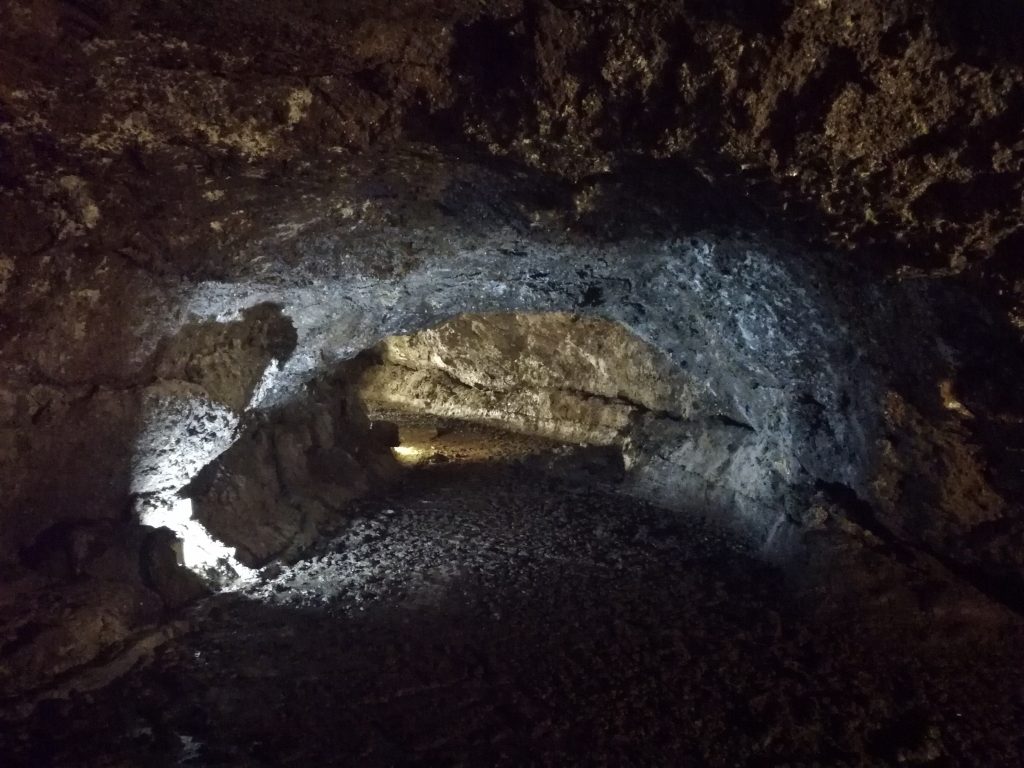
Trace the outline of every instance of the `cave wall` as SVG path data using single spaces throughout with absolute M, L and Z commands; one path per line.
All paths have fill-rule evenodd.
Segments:
M 700 232 L 770 231 L 849 269 L 835 285 L 897 280 L 910 298 L 902 315 L 924 317 L 925 333 L 892 312 L 869 333 L 890 334 L 889 379 L 902 403 L 885 417 L 894 432 L 916 419 L 952 418 L 935 399 L 935 376 L 948 379 L 969 414 L 925 444 L 966 446 L 951 464 L 973 466 L 969 488 L 991 483 L 1003 498 L 1021 490 L 1020 316 L 1021 87 L 1020 14 L 1005 2 L 968 12 L 948 2 L 789 2 L 579 3 L 547 2 L 348 4 L 326 8 L 273 1 L 206 4 L 184 0 L 158 6 L 136 0 L 77 3 L 37 0 L 0 8 L 0 187 L 4 209 L 0 271 L 4 422 L 2 457 L 10 486 L 8 556 L 48 518 L 115 509 L 133 481 L 130 441 L 153 397 L 165 400 L 153 368 L 159 342 L 179 332 L 191 311 L 208 321 L 243 308 L 229 294 L 233 285 L 257 302 L 289 291 L 282 264 L 313 281 L 325 258 L 363 277 L 397 278 L 415 268 L 426 248 L 466 251 L 489 243 L 495 259 L 517 259 L 521 231 L 570 229 L 595 243 L 633 239 L 662 244 Z M 483 171 L 431 172 L 437 146 L 454 156 L 472 152 L 524 181 L 496 200 Z M 991 498 L 974 520 L 970 547 L 990 547 L 1017 530 Z M 85 480 L 77 435 L 105 434 L 111 461 Z M 463 226 L 450 243 L 400 231 L 405 228 Z M 422 326 L 423 311 L 402 326 L 392 318 L 358 341 Z M 63 495 L 41 479 L 48 463 L 69 467 Z M 876 489 L 896 500 L 906 466 Z M 394 163 L 379 159 L 412 140 L 421 146 Z M 804 418 L 833 423 L 820 411 L 811 393 Z M 482 230 L 507 225 L 515 232 L 502 242 Z M 299 378 L 320 364 L 309 358 L 289 370 Z M 300 314 L 322 313 L 304 296 Z M 572 310 L 570 300 L 536 304 Z M 396 185 L 416 192 L 394 199 Z M 905 534 L 928 521 L 923 512 Z
M 182 493 L 191 500 L 194 516 L 215 540 L 233 548 L 233 556 L 244 568 L 260 567 L 273 560 L 293 561 L 313 544 L 335 531 L 346 521 L 346 504 L 393 481 L 397 467 L 390 450 L 398 441 L 396 427 L 388 422 L 370 422 L 353 385 L 363 366 L 357 363 L 342 366 L 306 385 L 300 399 L 262 412 L 239 434 L 231 446 L 197 473 Z M 210 576 L 230 582 L 235 573 L 215 573 Z
M 564 227 L 566 212 L 549 206 L 559 184 L 541 176 L 415 151 L 349 169 L 347 178 L 304 176 L 301 194 L 281 192 L 280 182 L 246 182 L 283 197 L 273 216 L 266 211 L 252 237 L 237 236 L 223 248 L 238 256 L 230 273 L 211 279 L 154 281 L 145 323 L 122 311 L 115 326 L 131 325 L 152 351 L 127 378 L 124 391 L 132 396 L 165 387 L 201 388 L 182 407 L 146 409 L 146 432 L 166 436 L 138 455 L 136 426 L 116 433 L 109 456 L 123 455 L 114 466 L 129 478 L 141 466 L 168 490 L 235 440 L 241 419 L 239 391 L 251 390 L 245 410 L 257 412 L 301 396 L 303 383 L 391 335 L 428 327 L 462 312 L 566 311 L 596 314 L 618 322 L 685 371 L 716 411 L 752 429 L 751 453 L 738 465 L 714 461 L 720 506 L 733 506 L 767 537 L 784 517 L 776 501 L 786 492 L 823 483 L 841 486 L 873 506 L 880 526 L 907 540 L 923 542 L 936 551 L 1011 575 L 1019 566 L 1011 542 L 1019 533 L 1019 513 L 990 480 L 980 450 L 969 440 L 971 417 L 944 404 L 943 393 L 956 369 L 956 353 L 947 347 L 935 296 L 953 302 L 960 289 L 876 279 L 799 245 L 758 236 L 685 235 L 685 228 L 613 239 Z M 246 323 L 246 312 L 271 303 L 290 328 L 287 359 L 280 359 L 266 347 L 276 336 L 256 333 L 257 344 L 224 340 L 231 354 L 263 361 L 244 374 L 246 387 L 224 387 L 200 364 L 186 365 L 181 379 L 161 379 L 161 360 L 193 323 L 205 325 L 216 338 L 223 323 Z M 8 497 L 6 514 L 31 520 L 37 532 L 53 517 L 55 485 L 42 494 Z M 81 454 L 65 465 L 65 484 L 96 475 L 91 455 Z M 84 493 L 78 500 L 98 516 L 122 515 L 122 508 Z M 188 428 L 205 408 L 226 414 L 212 433 Z M 32 380 L 32 368 L 24 363 L 9 368 L 12 390 Z M 83 409 L 102 422 L 101 389 L 84 400 Z M 690 444 L 673 466 L 702 458 L 699 435 Z M 649 211 L 637 205 L 633 232 L 645 233 Z M 207 351 L 198 357 L 214 368 L 222 352 Z M 9 351 L 24 350 L 25 337 L 16 337 Z M 24 454 L 13 454 L 11 464 L 25 467 Z M 16 443 L 32 456 L 32 441 Z
M 689 370 L 621 326 L 595 315 L 509 313 L 461 315 L 435 328 L 386 339 L 372 350 L 378 364 L 368 367 L 359 379 L 359 395 L 368 408 L 385 412 L 426 413 L 439 417 L 460 419 L 539 436 L 583 444 L 613 446 L 621 450 L 628 471 L 619 489 L 647 498 L 670 510 L 714 519 L 764 545 L 780 521 L 781 498 L 797 480 L 778 471 L 789 449 L 781 435 L 758 435 L 756 428 L 740 420 L 753 411 L 758 422 L 767 420 L 757 409 L 720 398 L 713 382 L 694 380 Z M 601 292 L 593 290 L 581 304 L 596 303 Z
M 571 442 L 605 445 L 621 442 L 640 415 L 653 411 L 665 418 L 681 420 L 692 415 L 698 394 L 689 378 L 666 358 L 620 326 L 597 317 L 554 313 L 536 315 L 512 313 L 463 315 L 415 334 L 387 338 L 371 351 L 380 363 L 367 368 L 359 383 L 361 399 L 370 409 L 428 413 L 440 417 L 462 419 Z
M 705 400 L 743 425 L 741 464 L 706 449 L 699 428 L 683 443 L 652 426 L 637 441 L 672 466 L 698 467 L 723 507 L 737 506 L 776 543 L 808 527 L 802 493 L 831 494 L 827 505 L 852 525 L 933 554 L 972 577 L 1016 591 L 1024 574 L 1022 342 L 1024 161 L 1021 9 L 1003 0 L 974 9 L 944 0 L 726 2 L 431 2 L 299 4 L 278 0 L 150 3 L 143 0 L 36 0 L 0 6 L 0 526 L 0 564 L 20 572 L 30 551 L 61 525 L 129 525 L 137 502 L 165 497 L 252 429 L 252 419 L 304 397 L 304 385 L 387 336 L 428 328 L 464 312 L 553 311 L 592 313 L 620 323 L 688 373 Z

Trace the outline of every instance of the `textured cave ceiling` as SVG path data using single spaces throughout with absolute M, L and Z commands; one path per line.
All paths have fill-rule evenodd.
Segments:
M 929 416 L 941 381 L 948 380 L 975 419 L 957 427 L 994 446 L 1019 425 L 1020 283 L 1018 279 L 1022 170 L 1020 50 L 1013 11 L 1003 2 L 968 16 L 948 3 L 739 3 L 446 3 L 354 4 L 97 2 L 12 4 L 3 8 L 0 177 L 4 202 L 0 304 L 7 392 L 36 391 L 34 421 L 53 419 L 47 386 L 61 407 L 80 412 L 96 386 L 101 398 L 191 379 L 160 345 L 190 321 L 229 318 L 259 302 L 276 301 L 298 329 L 299 343 L 277 385 L 287 392 L 328 361 L 339 361 L 388 334 L 437 323 L 461 310 L 590 308 L 618 319 L 667 351 L 718 323 L 738 349 L 691 358 L 728 398 L 749 403 L 729 365 L 791 386 L 790 399 L 871 401 L 876 411 L 887 387 Z M 213 399 L 238 413 L 274 353 L 261 348 L 230 392 L 212 391 Z M 849 471 L 836 466 L 811 472 L 857 487 Z M 862 358 L 873 358 L 879 377 L 852 373 Z M 689 317 L 678 310 L 676 290 L 695 296 Z M 12 393 L 11 419 L 25 419 L 25 405 Z M 766 326 L 791 324 L 773 337 Z
M 1024 567 L 1024 85 L 1024 12 L 1008 0 L 973 8 L 954 2 L 840 0 L 635 2 L 370 2 L 35 0 L 0 5 L 0 524 L 0 564 L 14 572 L 47 561 L 47 542 L 65 525 L 122 531 L 125 563 L 150 541 L 130 521 L 172 519 L 186 485 L 199 515 L 253 567 L 312 543 L 317 525 L 384 478 L 391 441 L 353 405 L 360 353 L 397 334 L 425 332 L 466 313 L 570 313 L 584 324 L 607 322 L 650 348 L 677 380 L 673 421 L 637 418 L 616 432 L 646 496 L 717 507 L 774 558 L 805 558 L 808 538 L 865 536 L 886 552 L 951 573 L 1020 613 Z M 155 588 L 154 604 L 62 661 L 61 674 L 201 589 L 184 577 L 105 573 L 104 605 Z M 536 330 L 524 343 L 544 346 L 552 331 Z M 635 361 L 620 343 L 608 359 Z
M 181 247 L 210 233 L 184 231 L 180 225 L 209 213 L 188 207 L 202 181 L 242 175 L 291 178 L 346 156 L 411 140 L 482 149 L 562 180 L 580 197 L 623 168 L 675 161 L 740 200 L 774 228 L 785 225 L 842 249 L 855 248 L 860 262 L 985 274 L 1012 267 L 1020 213 L 1020 30 L 1012 2 L 996 2 L 969 13 L 950 3 L 777 2 L 773 3 L 395 3 L 244 3 L 40 2 L 9 5 L 4 11 L 4 178 L 19 209 L 37 212 L 24 220 L 11 247 L 39 249 L 58 231 L 105 222 L 106 244 L 128 246 L 141 212 Z M 93 179 L 105 181 L 94 210 L 85 203 Z M 49 216 L 29 227 L 44 199 L 54 206 Z M 143 180 L 148 173 L 161 175 L 160 197 Z M 146 253 L 145 236 L 133 246 Z

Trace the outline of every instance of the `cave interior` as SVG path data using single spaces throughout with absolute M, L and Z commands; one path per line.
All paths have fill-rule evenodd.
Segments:
M 2 766 L 1024 766 L 1024 26 L 1024 5 L 1008 0 L 969 5 L 943 0 L 397 0 L 389 4 L 327 0 L 17 0 L 0 4 L 0 758 Z

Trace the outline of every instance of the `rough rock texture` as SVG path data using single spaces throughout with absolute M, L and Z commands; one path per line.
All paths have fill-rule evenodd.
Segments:
M 1021 13 L 1009 0 L 970 10 L 947 0 L 877 3 L 812 0 L 647 2 L 432 2 L 300 4 L 271 0 L 209 4 L 185 0 L 154 6 L 134 0 L 77 3 L 37 0 L 3 10 L 5 165 L 16 205 L 53 204 L 44 227 L 57 236 L 100 230 L 116 218 L 120 235 L 159 245 L 160 230 L 132 233 L 139 208 L 164 207 L 166 198 L 130 200 L 140 174 L 171 171 L 167 193 L 185 179 L 193 190 L 251 164 L 278 169 L 326 152 L 359 150 L 412 133 L 470 140 L 543 168 L 593 182 L 631 156 L 697 159 L 707 173 L 756 194 L 761 205 L 793 203 L 816 231 L 839 242 L 883 246 L 920 265 L 956 268 L 985 257 L 1012 261 L 1021 210 Z M 46 235 L 32 227 L 11 244 L 45 243 Z M 164 231 L 178 241 L 194 240 L 206 233 Z M 233 202 L 206 189 L 226 213 Z M 95 189 L 99 169 L 110 183 Z
M 489 315 L 462 315 L 435 328 L 409 335 L 388 338 L 374 349 L 382 364 L 368 368 L 359 382 L 362 401 L 372 408 L 397 409 L 502 426 L 520 431 L 580 443 L 609 444 L 621 440 L 639 416 L 652 410 L 667 418 L 688 419 L 694 411 L 697 389 L 683 371 L 621 326 L 598 318 L 556 313 L 534 315 L 513 313 Z
M 553 455 L 525 438 L 456 428 L 433 440 L 432 449 L 450 461 L 425 463 L 381 498 L 360 502 L 340 535 L 294 566 L 268 569 L 238 593 L 217 594 L 187 614 L 194 631 L 163 644 L 151 665 L 134 669 L 110 688 L 52 703 L 15 728 L 0 728 L 0 746 L 8 766 L 213 765 L 274 768 L 283 765 L 439 766 L 719 766 L 772 765 L 877 768 L 881 766 L 1018 766 L 1024 754 L 1019 650 L 1024 623 L 920 558 L 899 565 L 866 536 L 823 570 L 810 600 L 751 550 L 693 516 L 680 517 L 617 495 L 603 468 L 574 462 L 581 451 L 560 446 Z M 851 600 L 851 572 L 872 574 L 874 590 Z M 843 521 L 820 502 L 812 515 L 819 532 Z
M 715 511 L 725 522 L 765 542 L 779 518 L 769 509 L 781 493 L 772 463 L 780 459 L 776 443 L 758 438 L 755 428 L 731 415 L 738 409 L 725 403 L 707 383 L 699 384 L 679 365 L 617 324 L 598 318 L 556 313 L 534 315 L 513 313 L 460 316 L 437 327 L 408 336 L 389 337 L 373 350 L 381 364 L 367 368 L 359 382 L 361 398 L 369 408 L 460 419 L 582 444 L 618 446 L 629 470 L 629 489 L 672 509 Z
M 172 539 L 157 531 L 106 524 L 80 523 L 53 528 L 25 554 L 29 570 L 4 570 L 0 602 L 0 710 L 6 710 L 8 704 L 32 702 L 38 697 L 55 695 L 54 687 L 82 691 L 105 684 L 113 674 L 129 668 L 116 660 L 169 635 L 167 623 L 172 611 L 208 593 L 202 582 L 189 571 L 179 567 Z
M 192 500 L 194 515 L 215 539 L 237 549 L 235 555 L 244 566 L 262 566 L 274 557 L 289 559 L 338 525 L 338 515 L 347 503 L 386 481 L 394 464 L 389 448 L 398 441 L 393 424 L 368 422 L 351 389 L 343 368 L 332 380 L 319 380 L 310 384 L 301 401 L 272 409 L 253 423 L 225 453 L 202 470 L 185 491 Z
M 126 521 L 134 505 L 161 504 L 240 436 L 255 413 L 302 397 L 304 383 L 387 336 L 422 329 L 466 311 L 586 311 L 620 323 L 683 368 L 719 411 L 753 428 L 732 453 L 708 454 L 699 430 L 686 445 L 666 445 L 670 465 L 703 461 L 724 507 L 735 503 L 769 542 L 792 542 L 815 494 L 826 494 L 848 520 L 894 546 L 917 548 L 1017 607 L 1024 573 L 1024 448 L 1022 215 L 1024 81 L 1023 10 L 1008 0 L 973 7 L 947 0 L 721 2 L 369 2 L 34 0 L 0 6 L 0 526 L 0 561 L 19 571 L 56 524 Z M 644 448 L 659 452 L 654 428 Z

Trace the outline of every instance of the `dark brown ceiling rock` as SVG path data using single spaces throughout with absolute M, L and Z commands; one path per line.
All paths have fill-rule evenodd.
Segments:
M 839 2 L 812 0 L 767 3 L 641 2 L 347 3 L 226 2 L 222 4 L 40 1 L 7 7 L 2 26 L 3 181 L 16 198 L 50 201 L 48 236 L 60 238 L 95 228 L 93 204 L 106 219 L 114 212 L 90 198 L 90 181 L 121 182 L 187 164 L 189 181 L 255 167 L 267 169 L 428 135 L 452 144 L 471 142 L 573 180 L 614 170 L 632 156 L 682 159 L 751 197 L 770 215 L 840 247 L 865 246 L 856 257 L 878 259 L 888 268 L 958 269 L 987 260 L 1009 260 L 1021 216 L 1024 100 L 1019 37 L 1021 13 L 1004 1 L 971 13 L 950 2 Z

